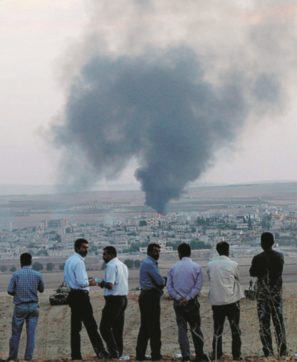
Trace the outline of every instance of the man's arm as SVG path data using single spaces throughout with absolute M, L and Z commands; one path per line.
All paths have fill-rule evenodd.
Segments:
M 40 293 L 44 292 L 44 283 L 41 275 L 39 280 L 38 287 L 39 288 L 37 288 Z
M 172 299 L 176 300 L 180 299 L 179 295 L 176 292 L 174 288 L 173 281 L 173 268 L 168 272 L 167 281 L 167 288 L 169 295 Z
M 89 286 L 90 284 L 87 278 L 86 279 L 85 265 L 83 261 L 81 261 L 77 263 L 74 270 L 74 273 L 76 281 L 81 288 L 84 288 Z
M 110 267 L 107 263 L 105 271 L 105 275 L 104 280 L 97 284 L 102 288 L 105 288 L 110 290 L 113 289 L 116 279 L 116 268 L 114 268 Z
M 146 266 L 147 270 L 148 273 L 153 283 L 158 287 L 162 289 L 165 287 L 164 279 L 160 274 L 158 269 L 156 265 L 152 263 L 151 263 Z
M 14 275 L 13 275 L 10 280 L 9 285 L 8 283 L 7 293 L 13 296 L 15 295 L 16 283 Z
M 193 299 L 198 296 L 202 288 L 203 284 L 203 276 L 201 267 L 199 267 L 198 271 L 197 269 L 197 274 L 196 278 L 195 283 L 190 293 L 186 298 L 188 300 Z
M 255 257 L 252 259 L 252 263 L 249 271 L 250 275 L 250 276 L 255 277 L 259 276 L 258 275 L 258 269 L 256 264 Z

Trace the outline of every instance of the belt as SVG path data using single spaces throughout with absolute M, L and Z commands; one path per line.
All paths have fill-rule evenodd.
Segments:
M 89 291 L 88 290 L 78 289 L 71 289 L 70 292 L 74 293 L 85 294 L 89 294 Z

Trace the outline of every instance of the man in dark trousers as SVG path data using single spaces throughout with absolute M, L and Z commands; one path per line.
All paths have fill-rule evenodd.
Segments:
M 12 360 L 17 361 L 19 344 L 22 330 L 24 322 L 26 321 L 27 340 L 24 358 L 27 361 L 32 361 L 35 342 L 35 332 L 39 315 L 38 292 L 44 292 L 44 286 L 41 274 L 31 268 L 32 260 L 32 256 L 28 253 L 23 253 L 20 257 L 21 268 L 13 274 L 8 286 L 7 292 L 14 297 L 14 304 L 15 306 L 12 321 L 12 333 L 9 345 L 9 355 L 8 360 Z
M 103 259 L 105 262 L 105 277 L 99 284 L 100 288 L 104 288 L 105 305 L 102 311 L 102 316 L 100 326 L 100 331 L 102 336 L 105 341 L 111 358 L 117 359 L 122 356 L 123 350 L 123 340 L 124 318 L 125 310 L 127 306 L 128 284 L 128 269 L 126 265 L 117 258 L 117 250 L 112 246 L 108 246 L 103 249 Z
M 145 354 L 148 342 L 150 340 L 151 354 L 151 360 L 156 361 L 162 359 L 161 351 L 161 339 L 160 316 L 160 298 L 163 293 L 163 289 L 166 284 L 164 278 L 160 275 L 157 262 L 160 255 L 160 246 L 155 243 L 148 244 L 147 252 L 147 256 L 142 263 L 140 269 L 140 284 L 141 292 L 139 298 L 139 303 L 141 318 L 141 323 L 137 340 L 136 353 L 136 360 L 141 361 L 146 359 Z
M 264 232 L 261 236 L 261 246 L 264 251 L 253 258 L 250 270 L 250 275 L 253 277 L 257 277 L 257 307 L 260 329 L 260 336 L 263 347 L 264 356 L 272 356 L 273 354 L 272 340 L 270 328 L 270 322 L 271 316 L 274 325 L 278 351 L 278 356 L 283 356 L 287 355 L 287 351 L 285 329 L 283 318 L 282 303 L 282 276 L 284 261 L 283 255 L 280 253 L 272 249 L 274 242 L 273 234 L 269 232 Z
M 94 350 L 98 358 L 106 358 L 108 355 L 104 348 L 103 343 L 98 331 L 98 327 L 93 315 L 93 311 L 89 296 L 89 287 L 98 285 L 93 278 L 88 279 L 85 263 L 85 258 L 88 252 L 88 240 L 81 238 L 75 241 L 74 245 L 75 253 L 69 257 L 66 261 L 64 269 L 64 277 L 66 284 L 71 288 L 68 299 L 71 310 L 71 354 L 72 360 L 82 360 L 80 332 L 82 328 L 82 322 L 85 326 Z

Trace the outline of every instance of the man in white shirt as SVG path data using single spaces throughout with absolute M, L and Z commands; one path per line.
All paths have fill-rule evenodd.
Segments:
M 216 249 L 219 255 L 209 262 L 207 271 L 209 279 L 209 302 L 212 306 L 214 326 L 213 346 L 213 351 L 212 355 L 213 359 L 219 359 L 223 355 L 222 346 L 222 336 L 224 325 L 225 317 L 228 317 L 232 335 L 232 350 L 233 360 L 239 360 L 241 356 L 241 332 L 239 327 L 240 313 L 240 300 L 243 296 L 239 280 L 239 271 L 238 264 L 229 258 L 229 243 L 222 241 L 216 245 Z
M 127 306 L 128 284 L 128 269 L 126 265 L 117 258 L 117 250 L 112 246 L 108 246 L 103 249 L 103 259 L 106 263 L 105 268 L 105 275 L 104 280 L 99 283 L 99 287 L 104 288 L 105 305 L 103 309 L 100 326 L 100 331 L 102 336 L 106 343 L 110 357 L 111 358 L 119 358 L 123 352 L 123 339 L 124 317 L 125 310 Z
M 93 311 L 89 296 L 89 286 L 96 286 L 96 281 L 92 278 L 88 279 L 84 258 L 87 254 L 88 250 L 88 241 L 81 238 L 75 241 L 74 245 L 75 253 L 66 260 L 64 270 L 64 280 L 71 290 L 69 294 L 68 301 L 71 311 L 71 354 L 72 360 L 82 360 L 81 349 L 80 332 L 82 328 L 82 322 L 85 326 L 94 350 L 98 358 L 106 358 L 108 355 L 104 348 L 102 340 L 98 332 L 98 327 L 93 315 Z

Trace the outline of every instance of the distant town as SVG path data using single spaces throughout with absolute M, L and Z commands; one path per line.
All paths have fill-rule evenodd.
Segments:
M 273 185 L 221 187 L 190 189 L 177 201 L 169 205 L 167 215 L 161 215 L 143 205 L 143 196 L 141 192 L 102 192 L 37 196 L 19 195 L 0 197 L 0 272 L 13 271 L 18 262 L 7 264 L 7 260 L 17 259 L 22 252 L 28 251 L 39 261 L 35 266 L 49 271 L 63 269 L 63 264 L 54 262 L 70 255 L 73 250 L 73 241 L 80 236 L 90 241 L 89 255 L 101 255 L 103 246 L 114 245 L 120 253 L 127 256 L 145 254 L 147 243 L 156 242 L 162 246 L 162 252 L 173 252 L 181 242 L 189 243 L 193 249 L 211 249 L 219 240 L 226 240 L 233 245 L 233 254 L 254 254 L 259 244 L 259 236 L 264 229 L 274 233 L 277 245 L 283 252 L 295 254 L 297 243 L 297 184 Z M 48 262 L 42 263 L 43 257 Z

